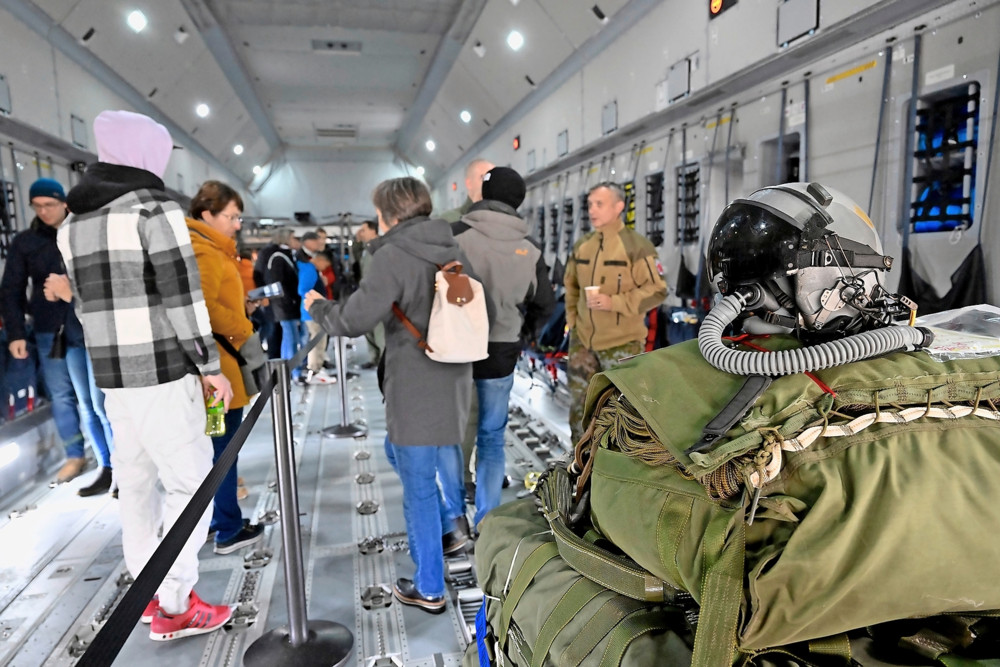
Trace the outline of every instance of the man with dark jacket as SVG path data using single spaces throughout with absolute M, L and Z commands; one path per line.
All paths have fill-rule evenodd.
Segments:
M 83 330 L 70 301 L 57 298 L 47 288 L 50 276 L 64 277 L 65 269 L 56 244 L 57 231 L 64 223 L 67 213 L 63 186 L 54 180 L 43 177 L 32 184 L 29 191 L 30 204 L 36 215 L 29 228 L 14 238 L 5 265 L 0 290 L 0 313 L 7 328 L 8 346 L 11 356 L 17 359 L 28 359 L 26 316 L 31 315 L 42 374 L 51 402 L 53 421 L 65 447 L 66 461 L 57 474 L 56 483 L 67 482 L 81 473 L 85 467 L 83 426 L 100 467 L 96 481 L 78 491 L 82 497 L 108 492 L 112 483 L 110 448 L 113 434 L 104 409 L 104 395 L 94 384 L 92 367 L 86 351 Z M 59 337 L 63 354 L 51 355 Z M 29 281 L 32 287 L 30 302 L 27 297 Z
M 271 258 L 275 252 L 284 249 L 291 252 L 298 242 L 292 229 L 281 229 L 272 236 L 272 242 L 259 251 L 253 269 L 253 277 L 256 287 L 262 287 L 268 284 L 267 277 L 267 268 Z M 267 345 L 268 359 L 281 359 L 282 330 L 277 321 L 269 299 L 266 304 L 255 311 L 253 319 L 255 324 L 260 327 L 260 337 Z
M 301 247 L 301 243 L 290 232 L 285 241 L 270 253 L 264 266 L 264 284 L 281 283 L 283 292 L 282 296 L 269 299 L 271 311 L 281 330 L 281 338 L 280 359 L 292 359 L 300 346 L 303 328 L 300 316 L 301 298 L 298 293 L 298 272 L 295 254 Z M 292 369 L 292 379 L 299 379 L 300 369 Z
M 495 308 L 495 316 L 491 323 L 487 359 L 473 363 L 473 375 L 478 401 L 478 414 L 471 416 L 477 422 L 476 463 L 475 524 L 499 504 L 505 472 L 504 435 L 507 423 L 509 397 L 513 384 L 513 372 L 521 350 L 521 334 L 524 329 L 535 334 L 554 310 L 555 298 L 542 248 L 529 236 L 529 226 L 517 213 L 516 209 L 523 202 L 526 190 L 524 181 L 515 170 L 505 167 L 494 167 L 482 177 L 482 200 L 472 205 L 461 221 L 453 225 L 453 234 L 470 262 L 470 270 L 479 276 Z

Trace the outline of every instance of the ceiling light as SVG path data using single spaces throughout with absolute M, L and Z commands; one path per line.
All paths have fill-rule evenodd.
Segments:
M 207 104 L 203 103 L 199 103 L 196 107 L 195 111 L 199 117 L 204 118 L 208 116 L 210 112 L 210 109 Z
M 420 166 L 419 165 L 416 169 L 416 174 L 421 177 L 423 177 L 425 173 L 425 171 L 424 167 Z
M 146 27 L 148 23 L 147 19 L 143 13 L 138 10 L 134 10 L 128 15 L 127 20 L 128 25 L 137 33 L 141 32 Z
M 467 110 L 462 110 L 459 115 L 462 121 L 467 124 L 471 122 L 472 117 L 471 113 Z
M 252 171 L 255 176 L 260 174 L 263 170 L 261 166 L 259 165 L 255 165 Z
M 244 152 L 244 148 L 242 144 L 237 144 L 233 146 L 233 151 L 236 156 L 240 155 Z
M 512 30 L 508 35 L 506 39 L 507 44 L 512 50 L 516 51 L 520 50 L 524 43 L 524 37 L 518 30 Z
M 431 152 L 433 152 L 434 151 L 436 147 L 436 143 L 432 139 L 428 139 L 425 144 L 426 149 Z
M 473 45 L 473 50 L 476 55 L 481 58 L 485 57 L 486 51 L 485 47 L 479 40 Z

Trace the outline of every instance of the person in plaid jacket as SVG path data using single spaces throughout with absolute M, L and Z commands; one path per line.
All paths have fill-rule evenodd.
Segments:
M 162 522 L 165 535 L 212 468 L 213 446 L 205 431 L 205 397 L 212 393 L 228 407 L 233 392 L 221 369 L 183 209 L 164 192 L 162 177 L 173 146 L 168 130 L 144 115 L 124 111 L 104 111 L 93 122 L 99 161 L 89 166 L 79 184 L 68 193 L 67 202 L 72 214 L 56 236 L 92 360 L 96 384 L 106 392 L 106 411 L 117 439 L 112 461 L 119 487 L 123 550 L 129 572 L 137 577 L 159 544 L 158 531 Z M 208 530 L 210 513 L 206 513 L 188 540 L 143 615 L 155 640 L 168 640 L 218 629 L 232 616 L 230 607 L 203 603 L 192 589 L 198 578 L 198 551 Z M 156 487 L 159 480 L 166 492 L 165 500 Z

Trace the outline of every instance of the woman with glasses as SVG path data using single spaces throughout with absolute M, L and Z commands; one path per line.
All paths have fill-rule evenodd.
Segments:
M 30 204 L 35 214 L 29 228 L 16 236 L 11 245 L 0 284 L 0 308 L 7 333 L 9 353 L 16 359 L 28 359 L 26 316 L 31 314 L 43 379 L 52 402 L 53 421 L 65 448 L 66 460 L 57 474 L 56 483 L 67 482 L 81 474 L 85 466 L 84 449 L 84 433 L 89 441 L 100 466 L 97 479 L 77 492 L 84 497 L 108 492 L 112 484 L 112 466 L 110 458 L 111 427 L 104 410 L 104 393 L 95 385 L 92 366 L 85 347 L 83 329 L 73 309 L 72 295 L 61 256 L 56 244 L 56 232 L 67 216 L 64 190 L 59 182 L 43 177 L 32 184 L 29 191 Z M 29 279 L 32 285 L 30 301 L 27 292 Z
M 247 301 L 239 268 L 239 257 L 236 246 L 236 233 L 241 228 L 243 203 L 239 193 L 220 181 L 206 181 L 192 200 L 187 223 L 201 278 L 201 286 L 214 337 L 225 339 L 232 350 L 239 350 L 254 331 L 247 312 L 254 306 Z M 215 495 L 213 514 L 209 531 L 215 533 L 215 554 L 228 554 L 261 540 L 264 526 L 244 521 L 237 497 L 238 485 L 237 468 L 234 462 Z M 213 464 L 217 461 L 241 423 L 244 407 L 250 402 L 237 360 L 222 344 L 218 343 L 222 372 L 232 385 L 233 396 L 225 416 L 225 434 L 212 438 L 214 450 Z

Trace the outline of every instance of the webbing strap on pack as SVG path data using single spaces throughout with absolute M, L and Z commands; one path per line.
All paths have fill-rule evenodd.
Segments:
M 498 639 L 501 646 L 506 647 L 508 631 L 512 615 L 522 596 L 535 576 L 546 563 L 559 555 L 555 543 L 547 542 L 538 546 L 528 557 L 512 582 L 511 587 L 502 604 L 500 624 Z
M 811 640 L 807 643 L 809 654 L 837 657 L 843 660 L 845 664 L 850 664 L 852 659 L 851 647 L 849 637 L 845 632 L 840 634 L 818 639 Z
M 700 616 L 696 633 L 692 661 L 692 667 L 716 667 L 732 664 L 736 646 L 738 618 L 743 596 L 743 578 L 745 547 L 745 522 L 743 516 L 745 510 L 741 507 L 735 521 L 736 533 L 730 537 L 732 544 L 726 545 L 728 524 L 717 521 L 710 524 L 705 534 L 703 552 L 705 559 L 715 554 L 722 554 L 717 562 L 705 564 L 700 603 Z
M 602 587 L 582 576 L 567 590 L 551 612 L 539 632 L 532 649 L 532 660 L 529 667 L 541 667 L 547 656 L 556 637 L 572 619 L 576 617 L 589 602 L 605 591 Z
M 656 577 L 627 557 L 616 555 L 576 535 L 565 523 L 562 517 L 568 509 L 567 504 L 571 496 L 569 479 L 565 470 L 557 468 L 550 471 L 538 484 L 537 490 L 543 506 L 544 514 L 554 535 L 559 555 L 575 570 L 589 579 L 609 589 L 633 599 L 651 602 L 670 601 L 679 590 Z
M 721 438 L 746 414 L 772 383 L 772 378 L 764 375 L 749 375 L 737 393 L 722 410 L 704 428 L 700 439 L 684 452 L 689 455 L 693 452 L 702 452 L 711 448 L 714 443 Z
M 617 595 L 603 604 L 582 629 L 575 640 L 565 649 L 559 658 L 558 663 L 561 667 L 579 667 L 583 661 L 612 630 L 625 618 L 631 614 L 646 608 L 641 602 L 622 596 Z
M 667 629 L 666 617 L 661 611 L 653 610 L 643 610 L 631 615 L 615 627 L 613 631 L 600 663 L 600 667 L 619 667 L 625 652 L 634 640 L 653 631 Z

